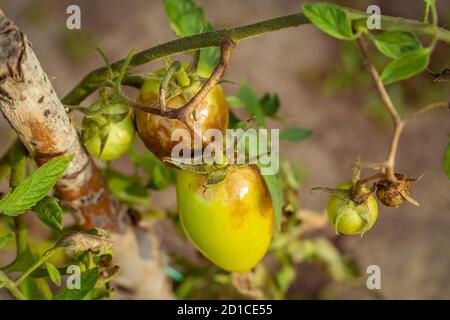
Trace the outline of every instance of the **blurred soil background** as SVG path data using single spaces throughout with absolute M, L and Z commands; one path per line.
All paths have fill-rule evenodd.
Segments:
M 350 177 L 352 164 L 358 154 L 366 162 L 381 161 L 386 157 L 391 131 L 391 124 L 363 66 L 358 52 L 354 43 L 341 43 L 326 36 L 310 25 L 306 25 L 272 33 L 240 43 L 234 54 L 226 78 L 238 83 L 245 78 L 261 95 L 266 92 L 278 93 L 281 101 L 281 115 L 287 119 L 285 126 L 299 126 L 314 130 L 314 136 L 300 143 L 282 143 L 282 154 L 301 169 L 302 175 L 301 207 L 320 211 L 324 209 L 326 196 L 309 192 L 311 188 L 317 186 L 332 186 Z M 361 238 L 340 236 L 337 241 L 344 252 L 354 258 L 363 275 L 368 265 L 379 265 L 382 273 L 381 297 L 395 299 L 450 299 L 450 183 L 443 171 L 443 152 L 448 142 L 449 115 L 442 111 L 427 115 L 409 125 L 402 136 L 397 163 L 397 170 L 412 177 L 425 173 L 424 178 L 414 186 L 413 195 L 421 204 L 419 209 L 406 204 L 399 209 L 380 208 L 380 215 L 375 227 Z M 89 71 L 104 64 L 94 48 L 100 46 L 112 62 L 125 57 L 132 47 L 139 51 L 175 38 L 166 20 L 162 2 L 155 0 L 83 0 L 1 0 L 0 6 L 6 15 L 17 23 L 28 36 L 39 59 L 61 98 Z M 197 0 L 215 28 L 239 26 L 299 11 L 299 0 Z M 391 91 L 402 112 L 411 111 L 431 102 L 450 98 L 450 83 L 433 83 L 426 73 L 402 85 L 394 85 Z M 422 2 L 418 0 L 364 1 L 336 1 L 332 2 L 364 10 L 371 4 L 380 5 L 382 13 L 420 19 L 422 10 Z M 300 267 L 299 277 L 290 290 L 293 297 L 317 298 L 327 284 L 326 279 L 310 267 Z M 374 298 L 368 292 L 339 285 L 326 286 L 327 296 L 340 299 L 351 298 Z M 440 45 L 433 57 L 430 68 L 436 72 L 450 66 L 450 46 Z M 71 4 L 80 5 L 82 26 L 80 31 L 66 30 L 66 7 Z M 175 208 L 175 199 L 173 190 L 153 194 L 155 204 L 163 208 Z M 4 151 L 14 136 L 5 120 L 0 118 L 0 153 Z M 450 2 L 438 0 L 442 25 L 450 29 Z M 224 85 L 228 94 L 234 94 L 238 89 L 238 85 Z M 376 62 L 381 66 L 387 62 L 372 50 Z M 145 65 L 142 70 L 154 70 L 160 63 Z M 115 164 L 125 169 L 128 158 Z

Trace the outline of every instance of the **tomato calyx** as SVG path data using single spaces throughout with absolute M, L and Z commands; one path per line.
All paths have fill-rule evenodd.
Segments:
M 181 170 L 185 170 L 199 175 L 207 175 L 207 179 L 203 186 L 205 190 L 210 187 L 217 185 L 225 181 L 227 177 L 232 165 L 228 164 L 225 157 L 223 157 L 221 162 L 219 163 L 212 161 L 205 161 L 200 164 L 197 158 L 192 158 L 189 162 L 183 159 L 176 159 L 168 157 L 162 159 L 163 163 L 172 165 Z

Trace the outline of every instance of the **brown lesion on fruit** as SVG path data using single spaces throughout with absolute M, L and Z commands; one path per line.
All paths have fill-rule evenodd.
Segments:
M 419 206 L 419 203 L 411 197 L 411 182 L 419 180 L 421 177 L 416 179 L 406 178 L 404 174 L 395 173 L 396 181 L 394 182 L 384 179 L 376 183 L 376 194 L 381 203 L 389 207 L 398 207 L 406 201 L 416 206 Z

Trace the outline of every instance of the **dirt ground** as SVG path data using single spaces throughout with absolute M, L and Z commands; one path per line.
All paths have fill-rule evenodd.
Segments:
M 307 176 L 302 188 L 301 199 L 302 207 L 323 211 L 325 200 L 323 196 L 309 192 L 310 188 L 317 186 L 331 186 L 348 178 L 351 173 L 350 166 L 358 154 L 365 161 L 377 162 L 386 156 L 391 128 L 381 128 L 371 121 L 362 110 L 361 101 L 357 93 L 338 98 L 321 95 L 299 78 L 302 72 L 311 68 L 326 69 L 336 62 L 336 42 L 322 34 L 311 26 L 303 26 L 269 34 L 241 43 L 233 56 L 226 78 L 238 82 L 246 78 L 261 94 L 267 91 L 279 93 L 282 106 L 281 114 L 288 119 L 288 124 L 309 128 L 315 132 L 312 138 L 297 144 L 283 143 L 281 152 L 289 159 L 305 168 Z M 410 176 L 416 176 L 425 171 L 425 178 L 415 185 L 414 196 L 422 205 L 418 208 L 407 205 L 395 210 L 381 207 L 379 220 L 372 230 L 362 237 L 345 237 L 340 241 L 345 252 L 355 257 L 363 273 L 368 265 L 379 265 L 382 273 L 382 295 L 387 298 L 410 299 L 450 299 L 450 231 L 450 182 L 443 173 L 442 162 L 443 151 L 448 142 L 449 116 L 441 113 L 427 115 L 420 121 L 411 123 L 402 136 L 398 159 L 398 169 Z M 79 60 L 70 57 L 61 42 L 66 16 L 65 10 L 69 4 L 79 4 L 82 12 L 82 29 L 93 36 L 93 42 L 104 50 L 113 62 L 125 56 L 132 47 L 141 50 L 174 38 L 166 19 L 161 1 L 115 0 L 55 1 L 7 0 L 0 2 L 2 10 L 19 25 L 29 37 L 44 68 L 52 79 L 57 92 L 62 96 L 90 70 L 103 64 L 98 55 L 91 49 Z M 228 0 L 197 0 L 204 7 L 206 14 L 216 28 L 243 25 L 276 16 L 298 12 L 300 1 L 286 0 Z M 405 1 L 390 1 L 386 13 L 415 17 L 420 16 L 421 3 L 405 6 Z M 365 294 L 350 290 L 337 288 L 340 293 L 337 298 L 366 298 Z M 6 120 L 0 120 L 0 136 L 9 136 Z M 166 194 L 160 205 L 173 206 L 174 197 Z M 355 0 L 355 6 L 363 10 L 367 7 L 366 2 Z M 229 85 L 226 89 L 228 93 L 236 92 L 237 86 Z M 449 96 L 450 88 L 447 84 L 444 95 Z M 384 12 L 383 1 L 371 1 L 379 4 Z M 7 146 L 2 143 L 0 152 Z

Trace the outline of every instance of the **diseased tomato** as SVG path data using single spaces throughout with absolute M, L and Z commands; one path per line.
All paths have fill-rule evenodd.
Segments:
M 246 272 L 255 266 L 264 256 L 268 248 L 272 235 L 272 230 L 274 223 L 274 211 L 269 191 L 257 167 L 253 165 L 231 166 L 226 179 L 222 182 L 205 188 L 204 186 L 208 179 L 207 175 L 199 175 L 186 170 L 178 173 L 176 188 L 179 213 L 183 227 L 188 237 L 205 256 L 221 268 L 231 272 Z
M 331 194 L 328 201 L 327 210 L 327 214 L 336 232 L 348 235 L 352 235 L 364 233 L 374 225 L 378 215 L 378 205 L 374 196 L 373 195 L 369 195 L 366 201 L 360 204 L 357 204 L 350 199 L 340 195 Z M 336 186 L 337 189 L 350 190 L 353 186 L 353 182 L 349 181 L 347 182 L 341 183 Z M 364 186 L 363 191 L 365 192 L 369 192 L 368 188 Z
M 113 160 L 121 156 L 128 151 L 133 141 L 135 134 L 135 130 L 131 114 L 127 106 L 120 104 L 110 105 L 102 114 L 89 117 L 86 116 L 83 120 L 82 140 L 84 145 L 91 155 L 101 160 Z M 98 107 L 102 102 L 94 102 L 90 109 Z M 102 140 L 104 140 L 104 146 L 102 151 Z
M 171 140 L 172 133 L 178 128 L 188 130 L 187 126 L 177 119 L 169 119 L 138 110 L 136 110 L 136 123 L 138 134 L 149 150 L 153 152 L 158 158 L 170 157 L 173 147 L 180 142 Z M 206 97 L 197 107 L 195 111 L 195 118 L 201 125 L 201 129 L 203 133 L 209 129 L 220 129 L 224 134 L 228 124 L 228 105 L 223 90 L 220 85 L 216 85 L 209 93 Z M 138 101 L 147 105 L 153 105 L 158 102 L 160 82 L 160 78 L 149 78 L 143 83 Z M 198 81 L 192 81 L 189 87 L 179 88 L 185 93 L 169 97 L 166 103 L 168 108 L 180 108 L 187 102 L 187 98 L 192 96 L 200 90 L 201 86 Z M 194 137 L 191 134 L 191 148 L 193 148 Z M 157 74 L 164 73 L 164 69 L 157 72 Z

